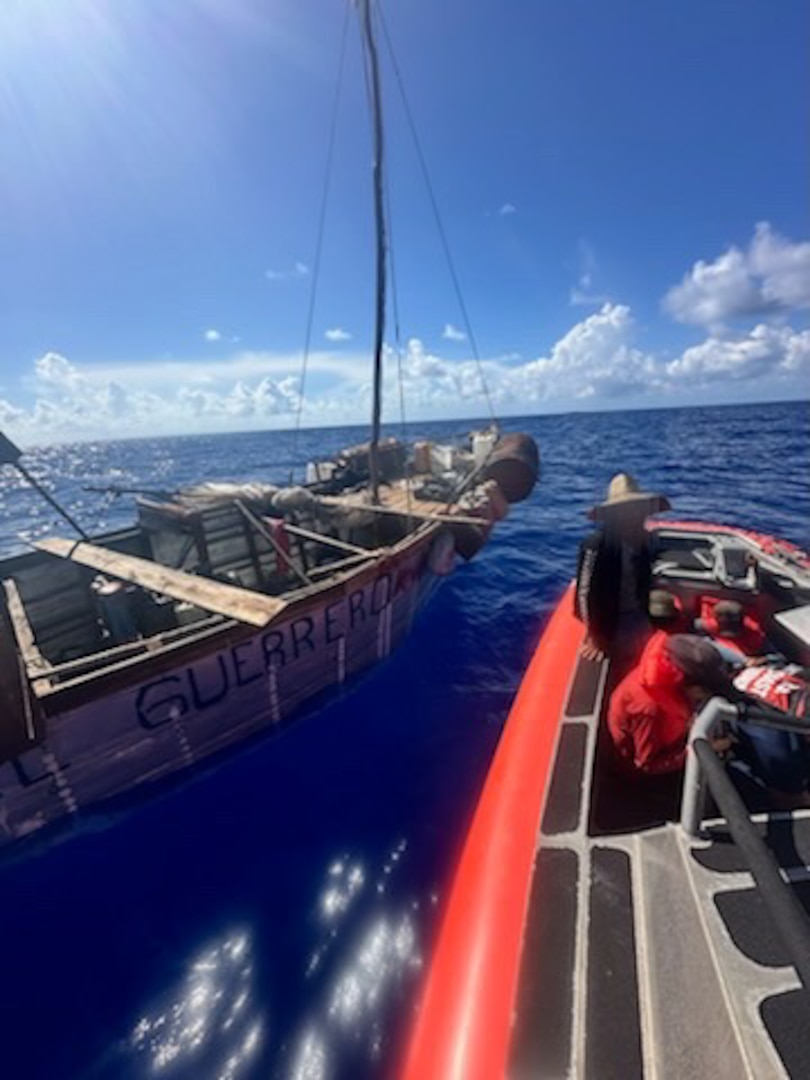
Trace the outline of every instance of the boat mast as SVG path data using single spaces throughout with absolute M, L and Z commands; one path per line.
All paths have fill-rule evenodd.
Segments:
M 372 424 L 369 458 L 370 483 L 373 501 L 379 502 L 379 451 L 382 387 L 382 354 L 385 319 L 386 273 L 386 237 L 384 196 L 382 108 L 378 56 L 373 29 L 371 10 L 371 0 L 359 0 L 361 22 L 368 67 L 368 79 L 371 104 L 373 139 L 373 177 L 376 244 L 376 293 L 374 347 L 374 370 Z

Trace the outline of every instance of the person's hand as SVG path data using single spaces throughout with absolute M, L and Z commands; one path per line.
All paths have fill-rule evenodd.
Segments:
M 767 664 L 768 660 L 766 656 L 756 656 L 752 657 L 749 657 L 745 659 L 743 666 L 747 668 L 754 667 L 764 666 Z
M 585 660 L 600 661 L 605 659 L 605 652 L 600 647 L 596 645 L 590 635 L 587 635 L 580 648 L 580 654 Z
M 733 744 L 733 740 L 731 736 L 727 734 L 711 736 L 708 741 L 717 755 L 722 755 L 728 752 L 731 748 Z

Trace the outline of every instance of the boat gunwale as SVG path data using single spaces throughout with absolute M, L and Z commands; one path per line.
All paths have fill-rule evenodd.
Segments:
M 287 602 L 283 611 L 265 627 L 260 629 L 223 616 L 210 616 L 222 620 L 178 641 L 164 642 L 151 650 L 146 643 L 156 638 L 143 639 L 144 649 L 136 654 L 58 684 L 44 683 L 58 673 L 58 664 L 47 670 L 25 671 L 35 696 L 46 716 L 52 716 L 101 697 L 113 690 L 121 690 L 136 680 L 127 677 L 149 667 L 150 673 L 161 674 L 175 667 L 179 656 L 184 662 L 195 660 L 211 652 L 211 639 L 222 635 L 222 645 L 235 644 L 273 627 L 275 623 L 303 617 L 316 607 L 321 606 L 331 593 L 345 593 L 347 586 L 358 584 L 376 575 L 386 563 L 405 556 L 422 544 L 426 544 L 444 527 L 441 523 L 427 522 L 390 547 L 376 549 L 378 553 L 356 567 L 348 568 L 336 576 L 283 594 Z M 102 654 L 87 654 L 88 663 Z

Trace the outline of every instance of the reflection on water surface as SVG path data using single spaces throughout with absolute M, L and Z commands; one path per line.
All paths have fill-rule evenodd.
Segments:
M 181 985 L 167 996 L 159 1006 L 138 1021 L 129 1037 L 131 1046 L 148 1059 L 150 1075 L 170 1075 L 174 1072 L 186 1073 L 205 1056 L 206 1074 L 217 1080 L 234 1080 L 244 1073 L 259 1046 L 263 1033 L 263 1021 L 257 1013 L 253 999 L 253 966 L 250 936 L 244 932 L 230 934 L 207 949 L 193 960 Z M 218 1062 L 211 1071 L 211 1060 Z

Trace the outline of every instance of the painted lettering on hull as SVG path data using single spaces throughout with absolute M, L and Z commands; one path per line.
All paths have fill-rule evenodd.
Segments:
M 334 683 L 339 680 L 336 645 L 347 638 L 350 651 L 352 636 L 361 633 L 369 620 L 376 624 L 390 604 L 393 592 L 391 574 L 385 573 L 366 586 L 310 615 L 301 616 L 170 674 L 162 676 L 141 686 L 137 692 L 134 705 L 137 721 L 144 730 L 154 730 L 179 719 L 185 720 L 214 709 L 230 708 L 231 698 L 245 696 L 237 692 L 273 673 L 285 672 L 292 679 L 296 665 L 331 661 L 326 654 L 334 653 Z
M 0 844 L 64 815 L 64 800 L 48 794 L 54 786 L 54 774 L 41 757 L 47 751 L 59 770 L 70 769 L 72 795 L 83 806 L 131 787 L 140 781 L 168 773 L 286 717 L 316 691 L 342 683 L 347 675 L 371 664 L 392 646 L 392 623 L 397 640 L 409 625 L 416 601 L 423 598 L 421 567 L 425 553 L 418 552 L 337 600 L 153 678 L 49 719 L 46 741 L 0 767 Z M 379 648 L 381 628 L 387 645 L 382 654 Z

